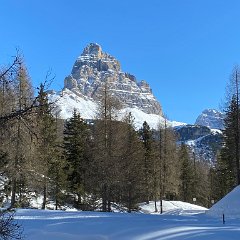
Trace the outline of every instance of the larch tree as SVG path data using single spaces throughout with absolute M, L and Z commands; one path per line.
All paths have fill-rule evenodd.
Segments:
M 118 134 L 116 134 L 118 125 L 117 121 L 118 119 L 118 112 L 120 108 L 120 104 L 118 100 L 112 95 L 107 79 L 103 86 L 99 104 L 99 107 L 97 115 L 98 120 L 96 121 L 94 135 L 95 143 L 94 156 L 94 160 L 98 167 L 98 176 L 95 176 L 99 179 L 98 183 L 98 187 L 101 193 L 102 203 L 102 211 L 111 211 L 111 206 L 113 191 L 113 186 L 115 183 L 115 174 L 116 170 L 115 166 L 117 156 L 116 151 L 118 143 Z
M 157 169 L 156 174 L 158 174 L 158 179 L 157 183 L 159 191 L 160 207 L 160 211 L 162 214 L 162 199 L 175 199 L 178 194 L 179 176 L 179 164 L 177 151 L 176 138 L 174 131 L 169 127 L 167 125 L 166 119 L 165 119 L 163 127 L 160 123 L 159 125 L 157 141 L 156 154 L 156 161 L 155 165 Z
M 8 165 L 8 170 L 9 176 L 11 180 L 11 207 L 14 207 L 16 204 L 16 196 L 18 192 L 18 200 L 20 205 L 24 204 L 24 188 L 26 188 L 26 179 L 28 167 L 28 163 L 31 158 L 31 150 L 32 143 L 31 141 L 32 131 L 31 127 L 32 117 L 31 115 L 18 115 L 17 117 L 11 120 L 10 134 L 9 153 L 9 157 L 10 161 Z M 12 83 L 12 86 L 14 94 L 12 105 L 15 112 L 20 112 L 24 109 L 30 106 L 33 100 L 33 93 L 31 84 L 30 79 L 27 73 L 26 67 L 22 64 L 16 77 Z
M 121 201 L 127 208 L 129 213 L 130 212 L 137 209 L 137 204 L 142 198 L 142 194 L 144 186 L 145 178 L 144 179 L 145 173 L 145 160 L 144 156 L 145 150 L 141 140 L 138 135 L 138 134 L 134 128 L 134 119 L 131 113 L 128 113 L 123 120 L 123 123 L 118 123 L 121 125 L 119 134 L 120 138 L 121 152 L 119 160 L 119 182 L 121 193 Z M 143 196 L 145 197 L 145 193 Z

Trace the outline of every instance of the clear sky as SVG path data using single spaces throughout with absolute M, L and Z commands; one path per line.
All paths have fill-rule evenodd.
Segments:
M 138 80 L 146 80 L 150 85 L 154 94 L 160 102 L 169 119 L 190 123 L 194 123 L 197 116 L 206 108 L 218 108 L 221 101 L 224 97 L 225 87 L 230 75 L 233 66 L 240 63 L 240 0 L 235 0 L 40 0 L 1 0 L 0 7 L 0 64 L 10 62 L 17 46 L 23 54 L 34 85 L 37 86 L 43 79 L 50 68 L 56 77 L 51 87 L 58 90 L 62 88 L 65 76 L 70 74 L 75 59 L 79 56 L 86 45 L 91 42 L 99 43 L 104 51 L 114 56 L 121 62 L 122 70 L 134 74 Z

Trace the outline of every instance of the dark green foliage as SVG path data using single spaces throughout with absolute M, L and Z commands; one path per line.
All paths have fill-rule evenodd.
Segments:
M 145 189 L 144 198 L 144 202 L 145 200 L 148 204 L 149 202 L 153 195 L 153 193 L 152 189 L 153 189 L 152 185 L 154 181 L 154 177 L 153 172 L 154 174 L 154 168 L 153 170 L 154 165 L 153 142 L 153 136 L 149 126 L 145 120 L 142 127 L 140 130 L 140 137 L 142 141 L 143 145 L 144 153 L 144 167 L 143 165 L 144 171 L 144 191 Z
M 239 94 L 239 79 L 240 75 L 238 65 L 233 70 L 227 90 L 227 106 L 225 110 L 225 114 L 223 136 L 223 145 L 219 155 L 218 154 L 216 165 L 214 169 L 211 173 L 212 182 L 215 189 L 215 194 L 212 193 L 216 199 L 220 199 L 229 192 L 235 187 L 240 184 L 240 121 L 240 117 Z
M 88 160 L 87 149 L 86 144 L 88 143 L 89 133 L 88 128 L 85 122 L 81 118 L 79 113 L 75 109 L 72 116 L 66 123 L 64 131 L 64 143 L 65 157 L 68 164 L 68 178 L 70 190 L 77 195 L 76 200 L 76 204 L 77 208 L 84 208 L 84 202 L 82 202 L 82 198 L 84 198 L 86 191 L 87 174 L 89 159 Z
M 188 147 L 186 145 L 182 144 L 179 151 L 179 159 L 181 163 L 181 165 L 180 172 L 181 170 L 180 177 L 181 182 L 180 185 L 180 196 L 183 201 L 188 202 L 192 202 L 194 195 L 194 167 L 193 163 L 190 158 L 189 153 Z
M 0 214 L 0 239 L 5 240 L 19 240 L 24 239 L 23 231 L 23 227 L 15 220 L 14 219 L 14 212 L 10 211 L 1 211 Z
M 224 120 L 225 126 L 225 130 L 223 131 L 224 137 L 224 144 L 220 154 L 220 156 L 218 156 L 216 169 L 217 171 L 217 176 L 222 184 L 222 194 L 225 194 L 232 190 L 238 183 L 238 168 L 239 156 L 238 152 L 239 144 L 239 140 L 238 117 L 237 119 L 239 109 L 237 104 L 236 97 L 233 96 L 229 106 L 226 111 L 226 117 Z
M 59 198 L 60 190 L 64 180 L 64 173 L 63 171 L 64 163 L 61 156 L 61 151 L 58 144 L 57 139 L 57 125 L 56 120 L 53 116 L 51 110 L 52 110 L 48 100 L 46 91 L 44 89 L 44 85 L 41 83 L 38 95 L 37 100 L 38 107 L 36 112 L 37 132 L 36 155 L 37 153 L 37 164 L 36 171 L 40 173 L 42 177 L 40 181 L 43 195 L 43 201 L 42 208 L 46 209 L 47 199 L 50 192 L 52 192 L 57 204 Z

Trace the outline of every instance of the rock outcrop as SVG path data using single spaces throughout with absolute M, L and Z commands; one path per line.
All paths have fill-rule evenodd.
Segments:
M 122 72 L 119 61 L 109 54 L 103 52 L 101 46 L 95 43 L 91 43 L 84 49 L 82 54 L 75 62 L 71 74 L 65 78 L 64 87 L 75 92 L 77 92 L 88 98 L 93 99 L 93 101 L 98 101 L 105 85 L 107 83 L 108 87 L 111 92 L 120 102 L 125 109 L 127 107 L 132 108 L 137 108 L 148 114 L 157 114 L 162 116 L 162 109 L 160 104 L 154 96 L 153 97 L 152 91 L 148 83 L 143 80 L 138 82 L 134 75 L 128 73 Z
M 208 127 L 212 129 L 224 129 L 224 115 L 223 113 L 218 111 L 214 109 L 205 109 L 198 117 L 195 123 L 195 124 L 204 126 Z

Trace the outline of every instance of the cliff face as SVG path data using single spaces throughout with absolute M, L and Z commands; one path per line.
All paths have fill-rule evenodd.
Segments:
M 160 104 L 154 96 L 153 97 L 152 91 L 149 85 L 146 81 L 138 81 L 134 75 L 128 73 L 122 72 L 119 61 L 109 54 L 103 52 L 101 46 L 91 42 L 83 51 L 80 57 L 76 60 L 72 69 L 71 75 L 65 78 L 64 87 L 80 94 L 84 97 L 92 98 L 94 101 L 98 101 L 102 92 L 104 86 L 107 82 L 108 87 L 111 92 L 121 103 L 123 107 L 137 108 L 148 114 L 157 114 L 162 116 L 162 109 Z
M 224 113 L 222 113 L 214 109 L 205 109 L 198 117 L 195 123 L 195 124 L 199 125 L 206 126 L 212 129 L 224 129 Z

